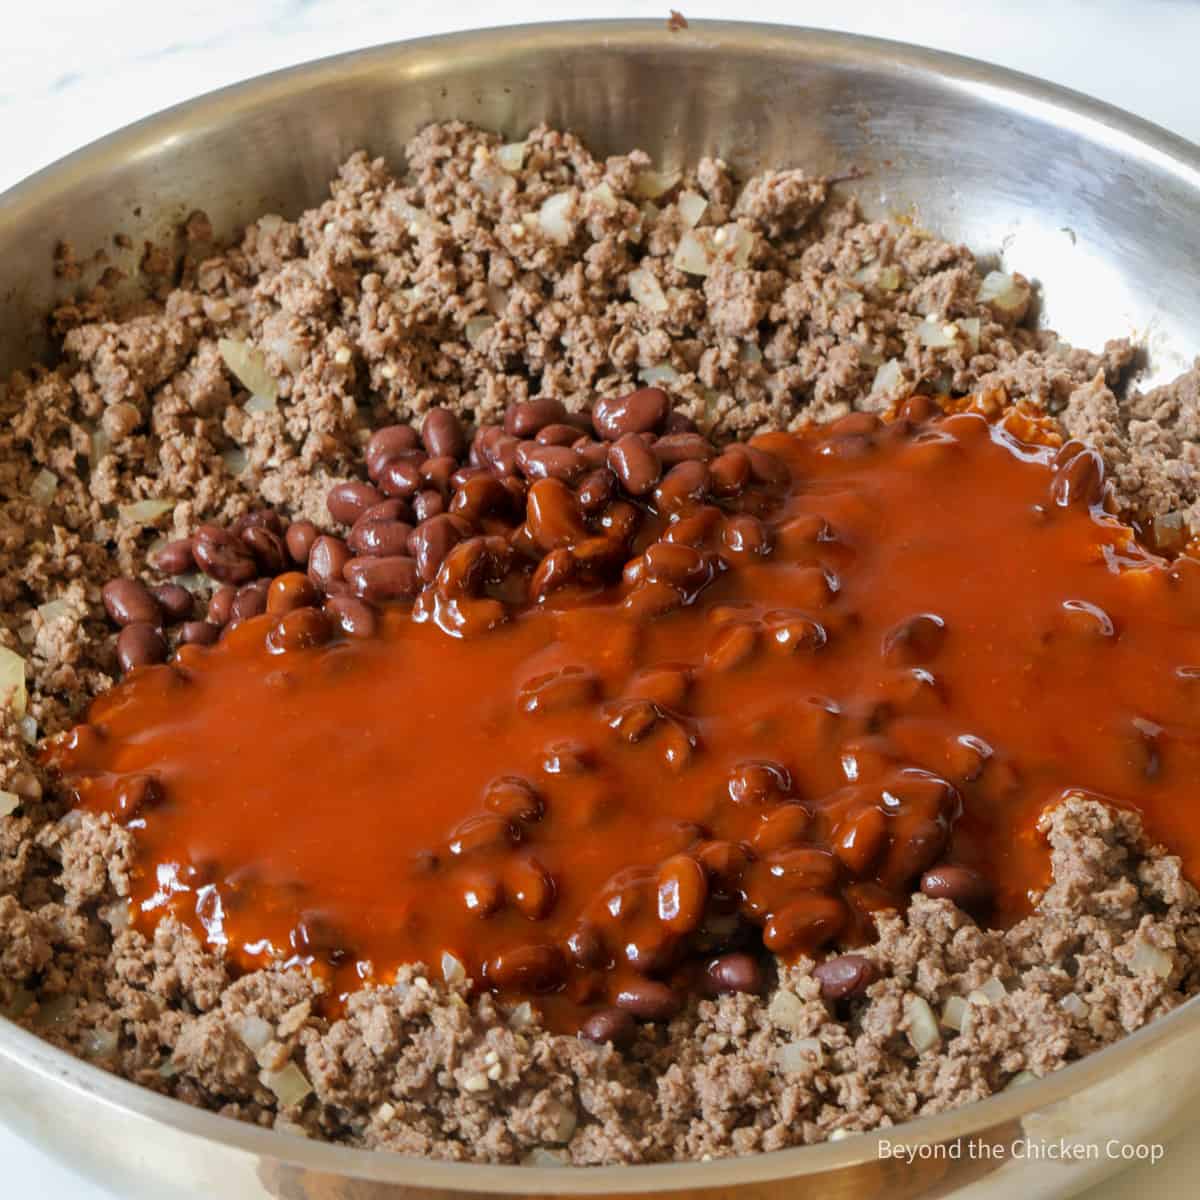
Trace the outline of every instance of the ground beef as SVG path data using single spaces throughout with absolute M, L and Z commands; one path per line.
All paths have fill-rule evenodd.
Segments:
M 983 930 L 950 903 L 916 896 L 906 914 L 882 917 L 872 956 L 882 972 L 865 997 L 837 1007 L 822 999 L 808 960 L 780 970 L 767 996 L 695 1001 L 668 1025 L 645 1025 L 627 1053 L 544 1031 L 528 1004 L 509 1009 L 414 967 L 352 998 L 337 1021 L 321 1017 L 318 985 L 300 971 L 234 975 L 182 925 L 163 920 L 151 939 L 127 927 L 132 836 L 107 820 L 65 810 L 32 755 L 36 737 L 64 729 L 113 678 L 114 651 L 98 590 L 117 571 L 153 580 L 148 550 L 204 520 L 229 520 L 262 501 L 322 523 L 327 486 L 351 474 L 372 428 L 443 404 L 479 422 L 532 395 L 556 396 L 574 410 L 647 380 L 662 382 L 705 432 L 722 439 L 887 407 L 902 393 L 997 389 L 1010 401 L 1047 411 L 1105 455 L 1124 515 L 1200 523 L 1200 369 L 1144 395 L 1126 379 L 1135 348 L 1121 341 L 1090 354 L 1025 324 L 1029 287 L 1017 278 L 1001 302 L 979 300 L 981 275 L 970 252 L 906 221 L 865 222 L 848 187 L 797 170 L 768 172 L 739 186 L 720 159 L 703 159 L 677 189 L 647 201 L 649 159 L 639 152 L 599 161 L 572 135 L 542 127 L 529 134 L 519 170 L 493 134 L 448 122 L 414 137 L 401 174 L 359 152 L 343 164 L 326 203 L 293 221 L 265 215 L 223 247 L 202 212 L 190 215 L 173 246 L 146 247 L 137 280 L 61 251 L 59 274 L 82 280 L 80 295 L 51 314 L 60 360 L 14 374 L 0 389 L 0 641 L 28 663 L 28 713 L 0 710 L 0 787 L 13 811 L 0 818 L 0 1008 L 51 1041 L 157 1091 L 246 1120 L 356 1145 L 485 1162 L 641 1162 L 749 1153 L 881 1127 L 968 1101 L 1055 1069 L 1166 1012 L 1200 989 L 1200 900 L 1175 859 L 1149 844 L 1135 815 L 1076 798 L 1043 817 L 1054 880 L 1030 917 L 1009 931 Z M 674 258 L 694 219 L 695 196 L 706 202 L 697 231 L 739 228 L 746 262 L 717 262 L 706 278 L 681 271 Z M 221 356 L 220 339 L 248 342 L 275 381 L 274 393 L 251 396 Z

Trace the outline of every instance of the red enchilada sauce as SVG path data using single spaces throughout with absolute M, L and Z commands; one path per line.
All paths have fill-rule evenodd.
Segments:
M 88 720 L 47 752 L 79 805 L 129 824 L 139 851 L 132 905 L 141 928 L 172 912 L 246 969 L 278 959 L 312 963 L 341 994 L 404 963 L 458 961 L 479 984 L 510 994 L 538 994 L 551 1022 L 572 1028 L 594 1007 L 616 1003 L 640 1016 L 665 1017 L 690 987 L 758 984 L 754 955 L 834 953 L 869 938 L 872 911 L 902 905 L 915 886 L 954 898 L 1001 925 L 1023 914 L 1049 875 L 1037 817 L 1072 790 L 1141 810 L 1151 833 L 1193 865 L 1200 850 L 1200 562 L 1155 557 L 1104 509 L 1100 459 L 1084 447 L 1029 445 L 976 413 L 934 417 L 917 401 L 887 425 L 862 415 L 804 433 L 761 436 L 741 466 L 641 478 L 641 448 L 622 436 L 621 493 L 590 513 L 562 480 L 535 480 L 516 521 L 487 521 L 451 551 L 414 605 L 384 604 L 372 637 L 348 637 L 309 599 L 289 612 L 284 581 L 272 610 L 232 624 L 214 647 L 186 646 L 170 664 L 142 667 L 93 703 Z

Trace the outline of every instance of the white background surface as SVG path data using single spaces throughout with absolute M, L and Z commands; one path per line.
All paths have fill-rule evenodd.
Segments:
M 200 93 L 265 71 L 373 43 L 496 24 L 576 17 L 666 17 L 669 0 L 619 0 L 581 4 L 566 0 L 509 0 L 502 5 L 471 0 L 115 0 L 0 0 L 0 190 L 84 143 L 144 115 Z M 690 18 L 734 18 L 820 26 L 921 43 L 1017 68 L 1100 97 L 1200 142 L 1200 4 L 1184 0 L 1009 0 L 1001 4 L 976 0 L 840 1 L 788 0 L 670 0 Z M 0 1129 L 0 1195 L 41 1200 L 111 1200 Z M 1171 1145 L 1162 1164 L 1133 1170 L 1088 1195 L 1087 1200 L 1180 1200 L 1200 1193 L 1200 1139 L 1189 1138 Z

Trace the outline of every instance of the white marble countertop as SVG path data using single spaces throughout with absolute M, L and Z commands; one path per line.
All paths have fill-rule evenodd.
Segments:
M 1018 0 L 986 5 L 968 0 L 843 0 L 837 5 L 800 0 L 613 0 L 590 4 L 511 0 L 502 7 L 476 0 L 116 0 L 61 0 L 38 4 L 6 3 L 0 53 L 0 190 L 94 138 L 178 101 L 265 71 L 371 44 L 459 29 L 578 16 L 665 18 L 670 2 L 691 18 L 725 17 L 819 26 L 915 42 L 980 58 L 1053 80 L 1109 101 L 1200 143 L 1200 82 L 1195 47 L 1200 46 L 1200 5 L 1184 0 Z M 112 1200 L 0 1128 L 1 1195 L 49 1200 Z M 1087 1200 L 1172 1200 L 1195 1194 L 1200 1170 L 1200 1138 L 1183 1138 L 1170 1146 L 1162 1164 L 1134 1169 L 1088 1194 Z

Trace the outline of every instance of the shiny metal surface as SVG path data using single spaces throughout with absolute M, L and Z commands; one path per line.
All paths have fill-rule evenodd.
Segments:
M 41 317 L 61 290 L 49 270 L 55 243 L 67 237 L 81 256 L 103 246 L 127 269 L 111 238 L 124 231 L 139 245 L 199 205 L 223 233 L 264 211 L 297 212 L 320 198 L 340 158 L 359 145 L 398 160 L 405 138 L 427 121 L 461 116 L 519 135 L 542 118 L 578 130 L 603 153 L 640 145 L 668 164 L 716 151 L 740 169 L 792 163 L 827 172 L 857 165 L 870 173 L 854 186 L 873 213 L 906 213 L 1038 279 L 1046 289 L 1043 319 L 1079 345 L 1133 333 L 1147 344 L 1151 377 L 1170 377 L 1200 350 L 1200 150 L 1163 131 L 1072 93 L 974 62 L 894 44 L 778 27 L 701 23 L 672 35 L 657 21 L 533 26 L 403 43 L 311 64 L 213 94 L 140 123 L 69 157 L 0 197 L 0 374 L 45 351 Z M 224 1200 L 373 1200 L 494 1194 L 623 1196 L 660 1190 L 728 1200 L 1022 1196 L 1023 1200 L 1068 1196 L 1121 1166 L 1111 1145 L 1162 1142 L 1179 1128 L 1200 1099 L 1200 1008 L 1194 1004 L 1063 1072 L 970 1107 L 889 1131 L 890 1144 L 930 1148 L 912 1164 L 880 1156 L 880 1135 L 722 1162 L 585 1170 L 445 1164 L 327 1146 L 243 1125 L 159 1097 L 63 1054 L 0 1019 L 0 1120 L 125 1198 L 220 1197 Z M 1035 1147 L 1095 1147 L 1077 1159 L 1020 1157 L 1024 1138 Z

